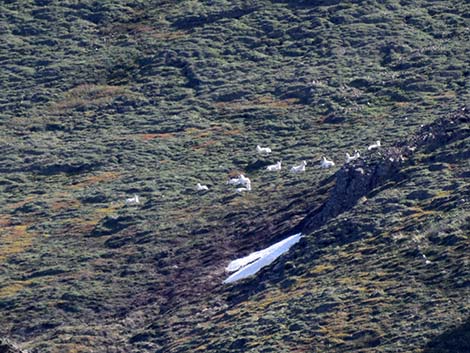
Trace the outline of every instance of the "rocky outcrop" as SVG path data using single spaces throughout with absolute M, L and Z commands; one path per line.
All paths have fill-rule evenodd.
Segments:
M 308 233 L 322 225 L 328 220 L 352 208 L 360 198 L 368 194 L 374 189 L 388 180 L 398 180 L 405 176 L 399 173 L 403 166 L 413 162 L 413 154 L 419 151 L 428 151 L 458 139 L 462 139 L 470 135 L 470 116 L 468 108 L 463 107 L 457 111 L 428 125 L 423 126 L 419 131 L 410 138 L 399 142 L 391 147 L 362 157 L 351 163 L 344 165 L 336 174 L 335 184 L 326 202 L 306 216 L 302 222 L 297 226 L 294 232 Z
M 20 349 L 16 344 L 12 342 L 8 339 L 4 338 L 0 338 L 0 353 L 27 353 L 27 351 Z

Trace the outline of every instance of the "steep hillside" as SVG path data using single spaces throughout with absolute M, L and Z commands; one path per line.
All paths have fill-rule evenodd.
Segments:
M 0 82 L 0 146 L 0 337 L 7 337 L 32 352 L 416 352 L 468 352 L 468 321 L 470 317 L 470 144 L 469 103 L 470 5 L 462 1 L 127 1 L 24 0 L 0 3 Z M 222 285 L 228 262 L 300 231 L 306 236 L 289 253 L 253 277 L 231 285 Z M 251 178 L 253 191 L 239 194 L 225 181 L 241 172 Z M 359 150 L 363 158 L 343 166 L 345 153 Z M 288 168 L 306 159 L 306 173 L 293 175 Z M 337 163 L 331 170 L 318 167 L 323 154 Z M 273 148 L 269 157 L 256 154 L 256 144 Z M 282 159 L 282 171 L 267 173 L 266 166 Z M 129 206 L 124 200 L 137 194 L 143 202 Z M 196 192 L 196 183 L 208 184 L 208 192 Z M 366 151 L 378 139 L 383 147 Z

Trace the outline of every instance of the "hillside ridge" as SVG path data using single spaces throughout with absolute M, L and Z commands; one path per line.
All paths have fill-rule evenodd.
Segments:
M 0 149 L 0 335 L 32 353 L 70 353 L 104 351 L 112 353 L 241 352 L 468 352 L 466 329 L 470 314 L 469 226 L 470 222 L 469 107 L 470 3 L 444 0 L 201 1 L 27 0 L 0 2 Z M 254 276 L 225 286 L 225 267 L 232 260 L 267 247 L 299 231 L 304 235 L 297 245 Z M 241 173 L 250 178 L 252 190 L 241 194 L 225 182 Z M 362 158 L 345 165 L 345 153 L 361 152 Z M 282 170 L 269 173 L 265 167 L 282 159 Z M 331 169 L 320 168 L 322 155 L 336 163 Z M 293 174 L 288 170 L 306 160 L 305 172 Z M 257 144 L 272 148 L 269 155 L 257 154 Z M 382 147 L 368 153 L 367 147 L 379 139 Z M 197 183 L 209 186 L 206 192 L 196 190 Z M 139 205 L 125 202 L 138 194 Z

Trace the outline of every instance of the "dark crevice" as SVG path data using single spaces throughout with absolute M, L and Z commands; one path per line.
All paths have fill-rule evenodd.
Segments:
M 173 27 L 179 30 L 188 30 L 192 29 L 196 27 L 200 27 L 208 24 L 216 22 L 223 19 L 237 19 L 252 13 L 261 8 L 261 5 L 252 5 L 250 6 L 241 8 L 239 7 L 228 10 L 210 14 L 191 15 L 177 20 L 173 23 Z
M 470 353 L 470 317 L 465 323 L 455 328 L 450 329 L 442 334 L 430 340 L 423 349 L 423 353 Z

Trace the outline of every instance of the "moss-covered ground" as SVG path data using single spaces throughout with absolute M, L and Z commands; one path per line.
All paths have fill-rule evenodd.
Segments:
M 365 160 L 374 160 L 381 152 L 367 153 L 367 146 L 379 138 L 384 150 L 418 133 L 420 128 L 459 111 L 470 101 L 470 5 L 464 1 L 399 0 L 375 1 L 163 1 L 22 0 L 0 2 L 0 336 L 7 336 L 33 352 L 448 352 L 468 352 L 466 329 L 470 315 L 470 149 L 468 120 L 455 123 L 456 137 L 436 145 L 423 145 L 401 164 L 397 173 L 365 194 L 353 205 L 309 230 L 300 244 L 260 274 L 239 284 L 223 286 L 224 268 L 230 260 L 260 249 L 288 235 L 329 199 L 346 152 L 360 151 Z M 238 195 L 225 181 L 241 172 L 252 178 L 252 192 Z M 293 175 L 287 169 L 305 159 L 308 163 L 305 174 Z M 265 166 L 282 159 L 284 168 L 278 173 L 266 173 Z M 322 154 L 337 162 L 334 169 L 319 169 Z M 267 157 L 256 155 L 255 145 L 271 146 L 273 153 Z M 125 198 L 140 195 L 141 205 L 125 205 Z M 197 181 L 209 186 L 208 193 L 195 192 Z

